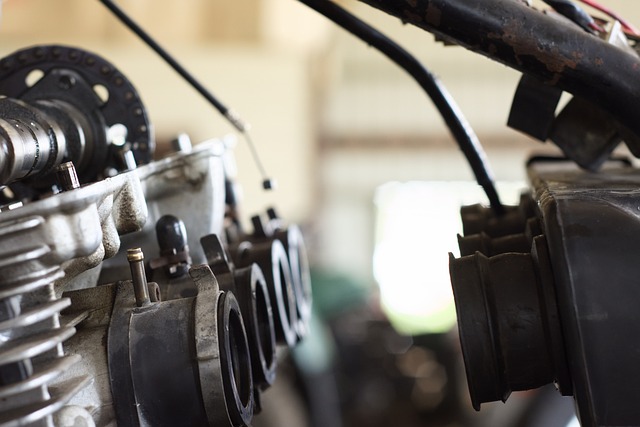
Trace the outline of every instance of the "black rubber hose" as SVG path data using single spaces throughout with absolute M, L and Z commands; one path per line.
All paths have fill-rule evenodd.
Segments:
M 572 23 L 549 16 L 514 0 L 358 0 L 415 26 L 450 40 L 470 50 L 488 57 L 586 100 L 610 113 L 636 136 L 640 135 L 640 57 L 585 32 Z
M 424 90 L 435 105 L 467 160 L 479 185 L 484 189 L 494 213 L 499 216 L 504 213 L 504 208 L 497 193 L 484 151 L 476 135 L 451 96 L 436 76 L 429 71 L 414 57 L 407 51 L 389 38 L 336 4 L 328 0 L 298 0 L 329 19 L 366 43 L 378 50 L 411 75 Z

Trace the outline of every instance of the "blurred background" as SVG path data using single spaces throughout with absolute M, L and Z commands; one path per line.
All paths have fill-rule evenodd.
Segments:
M 278 414 L 258 415 L 256 425 L 305 426 L 500 426 L 515 425 L 566 426 L 571 417 L 571 400 L 545 391 L 512 397 L 507 405 L 484 405 L 480 415 L 473 413 L 467 400 L 466 382 L 455 335 L 455 314 L 449 282 L 447 252 L 457 252 L 456 234 L 459 230 L 459 205 L 485 202 L 465 161 L 428 98 L 410 78 L 386 58 L 295 0 L 122 0 L 118 3 L 208 87 L 252 125 L 252 135 L 268 173 L 278 181 L 278 190 L 268 193 L 261 191 L 261 179 L 243 140 L 238 140 L 236 152 L 246 218 L 274 205 L 284 219 L 303 226 L 313 269 L 315 306 L 318 314 L 315 334 L 292 357 L 289 389 L 283 379 L 279 390 L 265 394 L 265 399 L 280 400 Z M 186 131 L 195 143 L 234 132 L 229 125 L 151 51 L 115 20 L 97 0 L 5 0 L 2 8 L 0 56 L 33 44 L 68 44 L 96 52 L 117 66 L 135 84 L 148 110 L 159 143 L 166 142 Z M 524 161 L 530 151 L 546 147 L 504 126 L 520 73 L 462 49 L 437 43 L 433 36 L 355 1 L 338 2 L 400 43 L 441 78 L 475 129 L 486 150 L 504 201 L 515 204 L 524 185 Z M 640 24 L 640 5 L 636 2 L 610 0 L 605 3 Z M 550 408 L 557 403 L 560 419 L 537 421 L 537 406 Z

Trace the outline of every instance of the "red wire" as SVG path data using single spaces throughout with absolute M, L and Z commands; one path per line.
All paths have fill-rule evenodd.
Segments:
M 623 28 L 634 35 L 640 36 L 640 31 L 634 26 L 615 12 L 607 7 L 600 4 L 595 0 L 578 0 L 603 13 L 620 22 Z

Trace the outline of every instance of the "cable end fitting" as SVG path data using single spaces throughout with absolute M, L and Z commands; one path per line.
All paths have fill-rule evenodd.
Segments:
M 250 129 L 250 125 L 243 120 L 239 115 L 239 114 L 234 111 L 230 109 L 225 112 L 224 116 L 238 131 L 242 133 L 246 133 Z
M 263 180 L 262 185 L 264 190 L 273 190 L 277 188 L 277 181 L 273 179 L 269 178 L 267 178 Z

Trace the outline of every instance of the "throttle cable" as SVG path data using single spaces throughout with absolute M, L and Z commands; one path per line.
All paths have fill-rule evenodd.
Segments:
M 222 115 L 226 118 L 233 127 L 245 137 L 255 163 L 263 180 L 262 185 L 265 190 L 269 190 L 275 188 L 275 181 L 268 177 L 259 157 L 257 150 L 250 136 L 249 131 L 250 126 L 235 112 L 225 105 L 208 90 L 190 73 L 181 65 L 128 15 L 111 0 L 99 0 L 103 5 L 131 31 L 154 51 L 173 69 L 186 81 L 211 105 Z

